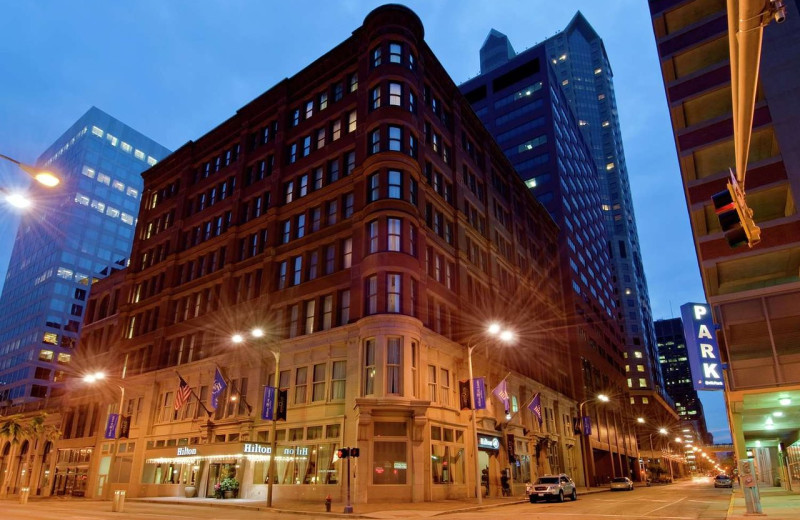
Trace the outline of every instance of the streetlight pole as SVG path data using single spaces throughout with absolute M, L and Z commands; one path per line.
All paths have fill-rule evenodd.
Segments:
M 50 187 L 54 187 L 60 183 L 60 179 L 52 173 L 48 171 L 39 170 L 32 166 L 23 163 L 15 159 L 3 154 L 0 154 L 0 158 L 15 164 L 23 171 L 35 180 L 45 186 Z
M 471 418 L 473 438 L 474 452 L 475 490 L 478 505 L 482 505 L 481 478 L 480 464 L 478 455 L 479 451 L 477 425 L 476 417 L 477 411 L 475 399 L 472 354 L 474 350 L 480 344 L 475 341 L 476 335 L 473 335 L 467 343 L 468 357 L 468 366 L 469 378 Z M 491 336 L 497 337 L 505 342 L 511 342 L 514 338 L 514 333 L 507 329 L 503 329 L 501 325 L 497 323 L 491 323 L 487 328 L 485 333 Z
M 579 405 L 579 419 L 581 428 L 583 449 L 584 477 L 584 481 L 587 491 L 590 487 L 589 482 L 589 454 L 591 450 L 591 446 L 589 436 L 586 432 L 584 417 L 584 407 L 587 403 L 595 401 L 608 402 L 609 400 L 608 396 L 599 393 L 596 397 L 584 400 Z M 612 458 L 612 465 L 613 463 L 613 456 Z
M 273 355 L 275 362 L 274 385 L 275 391 L 273 399 L 272 422 L 270 436 L 271 440 L 270 455 L 267 472 L 267 507 L 272 507 L 273 499 L 273 485 L 276 477 L 275 472 L 275 461 L 277 449 L 276 427 L 277 423 L 277 406 L 279 390 L 280 374 L 279 366 L 280 364 L 280 350 L 276 349 L 268 348 L 269 352 Z M 264 329 L 256 328 L 251 331 L 252 338 L 260 339 L 264 337 Z M 234 334 L 232 338 L 233 342 L 238 344 L 244 342 L 244 337 L 240 334 Z

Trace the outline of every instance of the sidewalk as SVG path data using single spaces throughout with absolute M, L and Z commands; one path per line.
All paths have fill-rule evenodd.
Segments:
M 171 497 L 132 498 L 127 502 L 144 502 L 241 509 L 260 511 L 270 511 L 284 514 L 307 515 L 324 515 L 332 517 L 387 519 L 385 518 L 422 518 L 457 512 L 467 512 L 528 502 L 527 496 L 522 495 L 511 497 L 496 497 L 484 498 L 482 505 L 478 506 L 476 498 L 430 502 L 404 503 L 379 503 L 353 504 L 354 513 L 344 514 L 344 502 L 333 502 L 330 514 L 325 512 L 325 505 L 321 502 L 295 501 L 276 501 L 274 508 L 267 508 L 263 500 L 239 499 L 187 498 Z M 578 488 L 578 496 L 608 491 L 608 487 L 587 489 Z
M 770 520 L 797 520 L 800 516 L 800 493 L 787 491 L 780 487 L 759 487 L 761 505 L 764 517 Z M 751 519 L 761 515 L 747 515 L 744 495 L 742 489 L 736 485 L 733 492 L 726 520 L 740 520 Z

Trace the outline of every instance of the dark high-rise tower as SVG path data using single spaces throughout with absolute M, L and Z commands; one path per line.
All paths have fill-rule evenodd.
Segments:
M 626 429 L 620 416 L 616 425 L 610 416 L 596 410 L 593 401 L 598 393 L 611 393 L 617 396 L 617 404 L 625 400 L 624 343 L 614 294 L 613 271 L 603 220 L 601 178 L 597 172 L 587 138 L 580 130 L 543 45 L 538 45 L 519 54 L 506 62 L 463 84 L 460 88 L 532 192 L 547 209 L 560 226 L 559 244 L 566 317 L 569 325 L 566 333 L 572 350 L 564 356 L 569 362 L 574 392 L 577 400 L 590 400 L 589 408 L 593 423 L 601 422 L 592 440 L 594 449 L 593 475 L 628 473 L 623 458 Z M 619 442 L 603 445 L 597 433 L 601 429 L 615 432 L 610 435 Z M 503 47 L 495 30 L 488 41 L 494 46 Z M 501 215 L 509 210 L 502 205 L 495 204 L 490 210 Z
M 143 185 L 140 173 L 169 154 L 169 150 L 93 106 L 40 156 L 36 165 L 57 172 L 62 181 L 58 188 L 48 193 L 20 222 L 0 302 L 0 401 L 18 403 L 48 396 L 50 388 L 62 380 L 64 371 L 70 365 L 90 288 L 93 281 L 125 266 L 130 253 Z
M 688 359 L 682 321 L 679 317 L 666 320 L 658 320 L 654 322 L 659 356 L 659 360 L 667 392 L 674 402 L 676 409 L 681 420 L 693 423 L 694 428 L 706 444 L 711 444 L 713 440 L 708 432 L 702 404 L 692 383 L 692 376 Z

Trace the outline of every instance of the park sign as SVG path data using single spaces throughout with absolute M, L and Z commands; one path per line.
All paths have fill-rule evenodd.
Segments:
M 690 363 L 693 385 L 696 390 L 724 390 L 724 383 L 722 369 L 722 365 L 719 354 L 719 348 L 715 333 L 716 329 L 713 319 L 710 306 L 706 304 L 688 303 L 681 306 L 681 311 L 688 358 Z

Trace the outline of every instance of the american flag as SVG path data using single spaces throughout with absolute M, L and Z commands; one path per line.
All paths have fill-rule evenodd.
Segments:
M 179 376 L 180 382 L 176 395 L 174 402 L 174 409 L 178 410 L 188 401 L 191 394 L 191 389 L 190 387 L 183 378 Z

